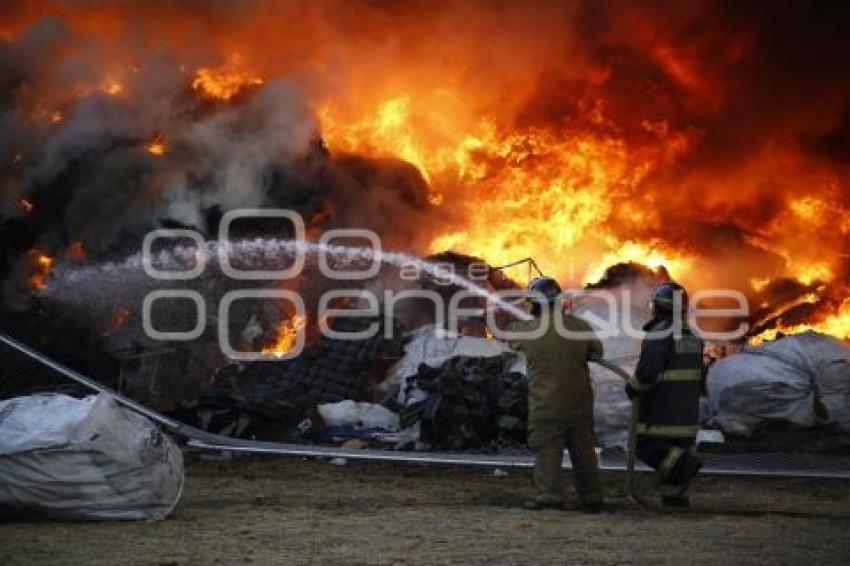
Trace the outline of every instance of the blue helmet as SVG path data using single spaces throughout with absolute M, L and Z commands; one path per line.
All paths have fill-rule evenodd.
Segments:
M 541 276 L 532 280 L 528 286 L 527 291 L 542 294 L 545 299 L 545 304 L 554 304 L 562 291 L 558 283 L 553 278 Z M 536 303 L 540 303 L 541 301 L 539 296 L 533 296 L 529 298 Z
M 663 311 L 673 311 L 678 301 L 681 301 L 681 310 L 686 310 L 688 306 L 688 296 L 686 291 L 680 284 L 673 282 L 667 282 L 656 287 L 651 296 L 651 303 L 655 309 Z

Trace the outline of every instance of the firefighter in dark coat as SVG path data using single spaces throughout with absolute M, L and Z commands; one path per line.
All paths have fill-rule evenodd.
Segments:
M 647 334 L 643 342 L 634 378 L 627 383 L 626 391 L 630 399 L 638 399 L 638 421 L 636 453 L 639 458 L 658 472 L 661 480 L 662 500 L 665 505 L 689 506 L 688 490 L 703 463 L 691 452 L 699 426 L 699 399 L 702 387 L 703 371 L 703 342 L 687 325 L 687 294 L 681 286 L 675 283 L 664 283 L 654 290 L 651 301 L 653 317 L 644 327 Z

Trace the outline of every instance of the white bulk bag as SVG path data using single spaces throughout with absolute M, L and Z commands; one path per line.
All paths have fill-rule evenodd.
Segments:
M 707 386 L 714 422 L 727 432 L 740 435 L 750 435 L 756 432 L 760 424 L 770 421 L 782 421 L 807 426 L 819 424 L 815 410 L 816 396 L 827 410 L 829 420 L 850 431 L 850 347 L 838 340 L 815 332 L 809 331 L 780 339 L 755 348 L 746 348 L 740 353 L 718 361 L 709 371 Z
M 96 520 L 116 519 L 127 520 L 139 519 L 152 520 L 165 518 L 177 504 L 182 490 L 184 474 L 182 454 L 174 442 L 147 419 L 121 406 L 110 396 L 103 394 L 79 399 L 59 394 L 42 394 L 0 401 L 0 506 L 33 512 L 57 518 Z

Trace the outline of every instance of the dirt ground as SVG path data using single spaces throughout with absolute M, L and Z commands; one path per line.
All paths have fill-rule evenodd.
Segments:
M 227 462 L 205 462 L 189 457 L 183 500 L 168 520 L 152 523 L 123 523 L 7 522 L 0 524 L 0 564 L 426 564 L 665 563 L 756 564 L 775 563 L 850 564 L 850 482 L 837 480 L 760 479 L 707 477 L 695 485 L 696 506 L 772 511 L 755 517 L 717 514 L 657 515 L 641 509 L 623 496 L 623 474 L 606 474 L 609 511 L 594 515 L 558 510 L 532 512 L 521 509 L 521 502 L 530 492 L 530 470 L 510 470 L 506 477 L 495 477 L 492 469 L 348 462 L 346 466 L 334 466 L 322 460 L 274 459 L 238 459 Z

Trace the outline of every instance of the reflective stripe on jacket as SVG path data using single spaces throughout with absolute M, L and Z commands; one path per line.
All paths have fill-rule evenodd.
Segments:
M 703 373 L 703 342 L 684 324 L 676 333 L 671 317 L 656 317 L 643 328 L 649 333 L 641 347 L 641 353 L 632 387 L 639 391 L 639 419 L 638 432 L 645 435 L 684 439 L 695 437 L 699 427 L 699 402 Z

